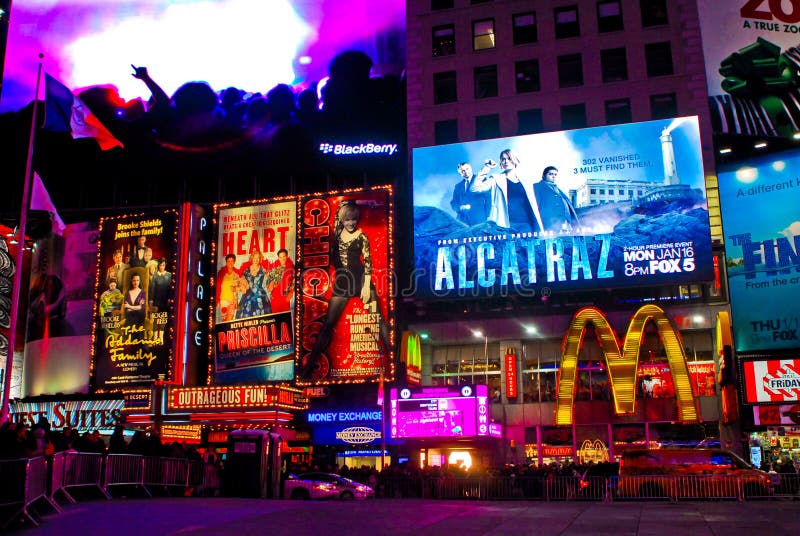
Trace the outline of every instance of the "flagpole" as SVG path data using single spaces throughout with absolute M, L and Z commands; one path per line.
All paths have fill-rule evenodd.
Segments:
M 25 174 L 22 197 L 20 218 L 16 237 L 18 242 L 15 261 L 15 271 L 13 280 L 9 330 L 2 404 L 0 408 L 0 424 L 6 422 L 9 416 L 11 377 L 14 358 L 14 351 L 18 321 L 19 305 L 24 264 L 24 253 L 26 228 L 32 184 L 32 163 L 38 111 L 38 98 L 40 87 L 44 54 L 39 52 L 38 56 L 39 60 L 28 143 Z

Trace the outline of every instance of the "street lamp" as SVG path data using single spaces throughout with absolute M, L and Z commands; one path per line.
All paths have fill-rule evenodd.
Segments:
M 385 355 L 388 351 L 387 347 L 383 353 L 380 352 L 380 342 L 379 338 L 373 334 L 371 328 L 368 326 L 364 328 L 365 333 L 370 334 L 373 338 L 379 350 L 380 359 L 379 382 L 378 402 L 381 407 L 381 471 L 383 471 L 385 467 L 385 460 L 386 440 L 385 436 L 386 428 L 386 417 L 384 383 L 385 381 Z

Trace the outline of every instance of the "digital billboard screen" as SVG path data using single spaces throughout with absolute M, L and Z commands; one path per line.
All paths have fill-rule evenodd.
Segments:
M 413 149 L 413 185 L 415 268 L 418 294 L 423 297 L 465 297 L 545 294 L 562 290 L 589 289 L 697 282 L 713 280 L 711 243 L 698 122 L 695 116 L 637 123 L 530 135 Z
M 486 385 L 463 385 L 458 386 L 391 389 L 390 410 L 391 436 L 395 438 L 468 437 L 495 435 L 494 430 L 490 430 L 488 389 Z
M 390 249 L 393 216 L 391 190 L 387 187 L 375 187 L 367 191 L 354 191 L 304 197 L 301 201 L 301 246 L 300 343 L 298 347 L 298 381 L 310 384 L 376 381 L 382 373 L 388 378 L 393 377 L 393 329 L 394 323 L 392 281 L 393 260 Z
M 204 79 L 217 91 L 233 86 L 249 92 L 265 92 L 279 83 L 309 85 L 328 76 L 328 66 L 337 53 L 348 50 L 358 50 L 370 56 L 375 63 L 373 74 L 401 71 L 405 63 L 405 1 L 385 0 L 377 11 L 370 0 L 348 0 L 346 8 L 333 0 L 123 0 L 25 0 L 13 2 L 9 15 L 8 44 L 5 60 L 0 112 L 20 109 L 34 99 L 37 54 L 45 52 L 44 70 L 71 88 L 113 84 L 125 100 L 140 98 L 146 101 L 150 95 L 145 84 L 131 76 L 131 64 L 148 67 L 150 73 L 169 96 L 185 82 Z M 257 66 L 245 61 L 236 61 L 244 50 L 269 51 L 260 55 Z M 282 31 L 263 31 L 266 21 Z
M 216 250 L 216 266 L 214 327 L 215 355 L 215 382 L 220 383 L 237 383 L 253 381 L 290 381 L 294 375 L 295 332 L 294 326 L 297 226 L 297 201 L 287 200 L 218 208 L 218 240 Z
M 797 306 L 800 295 L 800 214 L 797 209 L 800 198 L 800 182 L 795 171 L 800 165 L 800 152 L 785 152 L 731 163 L 718 168 L 720 205 L 725 242 L 726 259 L 735 347 L 738 352 L 797 348 L 800 344 L 798 329 L 800 322 Z

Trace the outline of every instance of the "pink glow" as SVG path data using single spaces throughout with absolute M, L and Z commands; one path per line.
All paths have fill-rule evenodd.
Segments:
M 248 91 L 264 93 L 278 83 L 302 84 L 319 80 L 327 74 L 327 65 L 335 54 L 348 49 L 359 49 L 371 56 L 376 64 L 376 74 L 400 71 L 405 59 L 404 48 L 405 3 L 400 0 L 387 0 L 377 5 L 369 0 L 351 0 L 345 3 L 328 0 L 225 0 L 211 1 L 189 0 L 22 0 L 13 4 L 0 103 L 0 111 L 16 110 L 33 99 L 38 53 L 45 53 L 44 69 L 71 88 L 113 83 L 125 99 L 150 96 L 142 83 L 132 78 L 130 64 L 147 66 L 154 79 L 171 95 L 182 83 L 192 80 L 206 80 L 216 91 L 232 85 Z

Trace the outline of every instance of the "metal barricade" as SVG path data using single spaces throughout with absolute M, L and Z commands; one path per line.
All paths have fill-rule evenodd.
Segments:
M 56 494 L 61 493 L 70 503 L 76 503 L 75 499 L 68 493 L 64 486 L 65 479 L 66 459 L 66 452 L 61 451 L 54 454 L 51 459 L 51 463 L 50 484 L 48 490 L 48 496 L 51 501 L 55 502 Z
M 11 459 L 7 460 L 0 460 L 0 495 L 0 512 L 9 512 L 0 519 L 0 529 L 4 529 L 7 525 L 21 514 L 31 521 L 35 525 L 39 526 L 34 519 L 28 514 L 25 501 L 26 497 L 26 483 L 28 464 L 28 459 Z
M 672 489 L 675 499 L 703 499 L 710 498 L 721 499 L 725 498 L 730 499 L 739 499 L 740 495 L 739 485 L 740 483 L 739 478 L 735 475 L 687 475 L 674 477 Z
M 609 490 L 609 486 L 607 477 L 599 476 L 588 476 L 581 479 L 578 484 L 577 493 L 575 497 L 576 500 L 599 501 L 611 501 L 611 496 Z
M 66 493 L 70 488 L 89 487 L 95 487 L 108 499 L 112 498 L 107 492 L 103 485 L 103 464 L 104 458 L 103 454 L 71 451 L 63 452 L 64 456 L 62 487 Z
M 202 462 L 193 462 L 187 459 L 177 458 L 168 458 L 144 457 L 144 463 L 143 484 L 146 486 L 158 486 L 166 488 L 173 487 L 188 488 L 198 484 L 191 481 L 193 464 L 202 466 Z M 202 476 L 199 481 L 202 483 Z
M 144 457 L 139 455 L 119 454 L 108 454 L 106 458 L 105 475 L 103 488 L 107 494 L 111 486 L 119 486 L 123 485 L 141 487 L 148 496 L 152 496 L 150 492 L 144 484 Z
M 800 475 L 792 473 L 779 473 L 775 475 L 772 475 L 773 481 L 772 491 L 774 497 L 783 498 L 797 498 L 800 494 Z
M 546 479 L 546 500 L 550 501 L 559 500 L 575 500 L 580 479 L 573 476 L 551 476 Z
M 26 508 L 38 500 L 42 499 L 49 504 L 55 511 L 60 513 L 61 509 L 48 495 L 48 465 L 46 457 L 36 457 L 28 460 L 25 490 L 25 502 Z
M 618 478 L 617 497 L 622 499 L 667 500 L 675 500 L 675 496 L 672 492 L 674 479 L 673 477 L 657 475 L 639 475 L 633 476 L 625 475 Z

